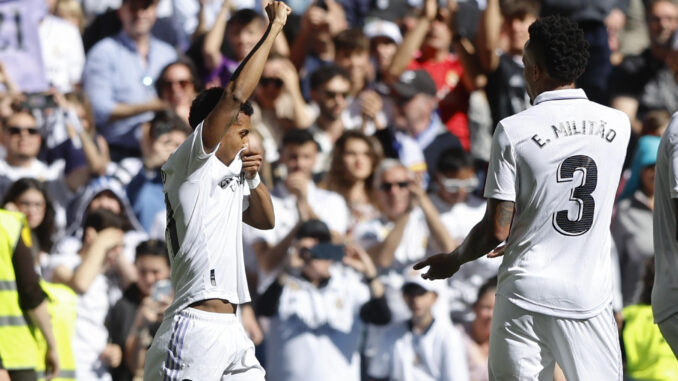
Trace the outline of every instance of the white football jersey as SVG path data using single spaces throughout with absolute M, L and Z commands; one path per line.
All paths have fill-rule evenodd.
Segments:
M 581 88 L 543 92 L 536 98 L 534 107 L 500 121 L 494 135 L 485 193 L 485 197 L 515 202 L 515 213 L 503 261 L 499 270 L 498 293 L 523 309 L 553 316 L 568 318 L 588 318 L 600 312 L 612 301 L 612 286 L 610 256 L 611 239 L 609 231 L 613 206 L 630 135 L 630 121 L 622 112 L 589 101 Z
M 655 276 L 652 294 L 652 305 L 655 322 L 661 322 L 678 312 L 678 242 L 676 236 L 676 218 L 672 200 L 678 198 L 678 113 L 675 113 L 660 142 L 656 164 L 654 209 L 653 216 L 653 226 L 655 261 Z
M 174 301 L 165 315 L 170 316 L 197 301 L 216 298 L 226 300 L 234 304 L 242 304 L 250 301 L 245 272 L 242 242 L 242 214 L 248 203 L 249 188 L 242 173 L 241 149 L 228 167 L 216 157 L 217 148 L 209 154 L 205 153 L 202 141 L 202 122 L 170 157 L 162 169 L 167 215 L 166 240 L 171 262 L 171 278 L 175 293 Z

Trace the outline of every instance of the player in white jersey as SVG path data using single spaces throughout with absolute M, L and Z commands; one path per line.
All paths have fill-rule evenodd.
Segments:
M 189 121 L 195 131 L 172 155 L 162 169 L 167 211 L 166 239 L 172 266 L 171 277 L 174 289 L 174 299 L 147 353 L 144 380 L 191 380 L 195 381 L 230 380 L 264 380 L 265 372 L 254 355 L 254 347 L 235 315 L 238 304 L 250 302 L 245 273 L 242 246 L 242 222 L 259 229 L 271 229 L 274 224 L 274 214 L 269 192 L 259 180 L 257 171 L 262 161 L 262 155 L 248 148 L 248 138 L 252 108 L 247 101 L 258 82 L 273 43 L 285 24 L 291 9 L 282 2 L 275 1 L 265 6 L 270 22 L 264 35 L 238 68 L 226 88 L 212 88 L 198 95 L 191 106 Z
M 660 142 L 656 164 L 655 191 L 655 206 L 653 214 L 653 227 L 655 258 L 655 279 L 651 298 L 654 318 L 659 327 L 662 334 L 678 359 L 678 225 L 677 221 L 678 215 L 678 112 L 672 116 L 671 121 Z
M 574 83 L 584 70 L 588 60 L 588 45 L 578 25 L 556 15 L 538 20 L 531 25 L 523 59 L 527 90 L 535 106 L 499 122 L 494 134 L 485 195 L 489 199 L 485 217 L 474 228 L 462 244 L 450 254 L 438 254 L 419 263 L 414 268 L 430 267 L 424 278 L 434 279 L 451 277 L 463 264 L 486 254 L 507 238 L 503 261 L 499 269 L 497 295 L 491 333 L 489 365 L 491 380 L 553 380 L 554 363 L 560 364 L 568 380 L 622 380 L 622 372 L 618 334 L 611 307 L 612 293 L 609 228 L 614 200 L 630 135 L 630 122 L 623 113 L 589 101 L 582 89 L 576 89 Z

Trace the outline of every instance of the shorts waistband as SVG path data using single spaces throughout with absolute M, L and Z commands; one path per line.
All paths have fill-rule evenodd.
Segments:
M 203 311 L 192 307 L 188 307 L 177 313 L 179 315 L 204 321 L 214 321 L 224 323 L 238 323 L 239 321 L 235 314 L 231 313 L 220 313 Z

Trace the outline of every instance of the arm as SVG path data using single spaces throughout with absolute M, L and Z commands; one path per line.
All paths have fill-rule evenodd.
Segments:
M 106 258 L 108 253 L 114 250 L 121 250 L 123 242 L 123 231 L 113 228 L 107 228 L 98 233 L 88 250 L 84 253 L 82 262 L 73 273 L 70 282 L 66 283 L 78 294 L 85 294 L 96 277 L 102 270 L 105 264 Z
M 422 275 L 427 279 L 441 279 L 448 278 L 458 271 L 461 265 L 485 255 L 506 239 L 509 233 L 515 208 L 515 202 L 490 199 L 487 205 L 485 216 L 471 231 L 459 247 L 449 254 L 438 254 L 418 263 L 413 267 L 418 270 L 430 265 L 429 271 Z
M 477 54 L 478 60 L 483 70 L 487 73 L 493 72 L 499 64 L 499 56 L 495 53 L 499 46 L 500 33 L 502 20 L 500 5 L 499 0 L 488 0 L 486 8 L 482 15 L 476 38 Z
M 410 190 L 413 198 L 417 200 L 424 214 L 428 228 L 434 241 L 437 245 L 439 250 L 446 252 L 450 252 L 457 246 L 455 241 L 451 236 L 440 219 L 440 216 L 437 210 L 423 188 L 415 182 L 410 183 Z
M 410 212 L 404 213 L 396 219 L 393 229 L 389 232 L 384 241 L 367 250 L 376 265 L 380 268 L 387 268 L 393 264 L 395 252 L 403 238 L 405 228 L 410 216 Z
M 237 117 L 241 106 L 251 95 L 258 83 L 269 53 L 276 37 L 281 31 L 291 10 L 288 6 L 278 0 L 268 4 L 266 8 L 270 22 L 267 29 L 261 39 L 236 70 L 231 80 L 227 86 L 220 100 L 204 121 L 202 139 L 205 152 L 212 152 L 219 143 L 232 123 Z
M 248 149 L 243 152 L 243 165 L 242 169 L 245 173 L 246 180 L 251 189 L 249 204 L 248 209 L 243 212 L 243 222 L 258 229 L 266 230 L 274 228 L 275 223 L 275 219 L 273 207 L 270 195 L 266 186 L 260 182 L 258 175 L 258 170 L 261 165 L 263 158 L 259 152 Z
M 230 16 L 230 1 L 226 0 L 222 4 L 220 11 L 212 27 L 205 36 L 202 49 L 203 58 L 208 72 L 213 70 L 221 63 L 222 59 L 221 46 L 223 42 L 227 22 Z M 201 1 L 201 16 L 204 8 L 204 1 Z
M 314 119 L 309 110 L 301 92 L 297 70 L 291 62 L 287 60 L 279 60 L 279 65 L 277 72 L 278 77 L 283 81 L 284 86 L 291 98 L 293 103 L 293 116 L 296 129 L 297 128 L 308 128 L 313 124 Z
M 109 115 L 108 121 L 111 122 L 130 117 L 150 111 L 152 112 L 161 111 L 169 108 L 169 104 L 157 98 L 147 102 L 136 104 L 117 103 Z
M 51 319 L 47 309 L 47 301 L 45 300 L 35 308 L 27 311 L 31 320 L 38 328 L 42 334 L 47 344 L 47 351 L 45 359 L 46 370 L 48 374 L 48 379 L 55 377 L 59 371 L 59 361 L 56 348 L 56 343 L 52 329 Z
M 436 16 L 437 10 L 436 0 L 425 0 L 424 7 L 424 12 L 418 19 L 413 29 L 406 34 L 402 43 L 398 48 L 395 54 L 392 62 L 388 70 L 390 80 L 395 81 L 405 71 L 416 51 L 419 49 L 427 34 L 432 22 Z
M 377 270 L 368 253 L 358 245 L 346 245 L 346 254 L 343 260 L 344 264 L 351 267 L 364 275 L 368 283 L 370 294 L 370 299 L 361 306 L 359 314 L 361 319 L 365 322 L 377 325 L 385 325 L 389 323 L 391 319 L 391 312 L 384 295 L 385 291 L 383 284 L 377 277 Z

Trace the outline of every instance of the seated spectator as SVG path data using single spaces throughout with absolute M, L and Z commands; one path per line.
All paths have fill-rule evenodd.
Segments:
M 143 369 L 143 364 L 137 364 L 136 341 L 141 340 L 139 334 L 145 329 L 150 329 L 151 336 L 159 327 L 161 314 L 169 304 L 167 299 L 157 300 L 163 298 L 169 299 L 169 295 L 152 294 L 159 281 L 170 279 L 170 264 L 166 246 L 164 241 L 150 240 L 141 243 L 137 246 L 134 264 L 138 275 L 137 280 L 126 289 L 122 297 L 108 312 L 106 324 L 110 341 L 122 348 L 122 360 L 119 366 L 112 369 L 111 373 L 114 380 L 119 381 L 131 381 L 139 368 Z M 129 347 L 125 344 L 129 342 Z
M 324 181 L 325 187 L 329 190 L 340 194 L 346 202 L 350 212 L 348 230 L 349 234 L 357 223 L 370 220 L 377 217 L 379 213 L 376 200 L 376 191 L 373 185 L 374 172 L 381 159 L 380 155 L 375 146 L 375 142 L 359 131 L 346 131 L 335 144 L 329 171 Z
M 462 325 L 462 332 L 466 349 L 469 373 L 471 381 L 489 381 L 488 363 L 489 353 L 489 344 L 492 318 L 495 301 L 495 296 L 497 284 L 497 278 L 493 277 L 480 287 L 473 306 L 474 318 L 470 323 L 466 323 Z
M 116 368 L 121 362 L 121 347 L 108 342 L 108 335 L 104 322 L 107 312 L 116 300 L 111 299 L 111 288 L 119 287 L 117 280 L 125 277 L 130 271 L 131 264 L 127 263 L 122 253 L 124 221 L 117 215 L 107 210 L 97 210 L 88 214 L 83 225 L 85 232 L 82 239 L 81 246 L 72 252 L 50 258 L 53 267 L 52 282 L 68 285 L 79 295 L 75 335 L 73 339 L 73 350 L 76 361 L 76 378 L 84 380 L 112 380 L 107 368 Z
M 122 31 L 114 36 L 105 38 L 92 47 L 87 56 L 83 77 L 84 90 L 92 103 L 97 126 L 110 145 L 111 157 L 116 162 L 127 156 L 140 156 L 139 145 L 139 129 L 142 123 L 152 120 L 152 112 L 167 108 L 166 103 L 157 98 L 153 85 L 164 66 L 177 59 L 176 51 L 169 45 L 151 36 L 151 29 L 156 20 L 157 0 L 124 0 L 117 13 L 122 23 Z
M 366 252 L 355 246 L 334 246 L 329 244 L 331 236 L 327 225 L 318 220 L 309 220 L 301 225 L 297 232 L 294 245 L 295 253 L 302 262 L 299 275 L 293 275 L 292 269 L 285 270 L 258 300 L 260 315 L 272 317 L 267 346 L 267 377 L 271 381 L 330 380 L 360 380 L 360 359 L 359 350 L 364 323 L 385 325 L 391 318 L 389 309 L 384 297 L 383 287 L 376 277 L 376 269 Z
M 385 330 L 376 355 L 370 363 L 368 373 L 369 379 L 373 381 L 383 380 L 400 381 L 428 380 L 445 381 L 469 381 L 469 373 L 464 345 L 460 332 L 446 319 L 435 318 L 432 309 L 438 298 L 437 284 L 444 287 L 444 281 L 425 281 L 417 271 L 406 277 L 401 291 L 411 314 L 411 318 L 393 325 Z
M 637 302 L 622 309 L 623 321 L 620 331 L 620 339 L 622 347 L 622 357 L 624 361 L 624 369 L 625 379 L 636 380 L 668 381 L 678 379 L 678 361 L 655 323 L 651 303 L 652 288 L 654 283 L 655 269 L 654 258 L 650 257 L 643 267 L 642 292 Z
M 276 220 L 275 228 L 266 231 L 245 227 L 243 232 L 245 241 L 251 245 L 256 255 L 260 273 L 260 286 L 268 284 L 279 270 L 300 225 L 310 219 L 319 219 L 328 225 L 336 242 L 341 241 L 346 233 L 349 220 L 349 212 L 345 202 L 341 195 L 330 191 L 318 188 L 311 177 L 319 147 L 308 130 L 292 130 L 283 138 L 281 162 L 286 171 L 283 181 L 279 182 L 271 192 Z
M 654 256 L 654 246 L 652 236 L 654 200 L 654 189 L 655 167 L 660 138 L 656 136 L 644 136 L 639 140 L 637 149 L 632 163 L 631 176 L 624 187 L 611 228 L 613 238 L 617 249 L 621 280 L 623 304 L 625 306 L 636 302 L 642 287 L 641 283 L 643 267 L 647 260 Z
M 33 237 L 32 241 L 37 255 L 36 261 L 41 269 L 48 264 L 48 254 L 51 252 L 56 231 L 55 211 L 54 206 L 44 184 L 37 180 L 32 178 L 22 178 L 13 183 L 6 193 L 2 202 L 3 208 L 13 211 L 19 211 L 25 215 Z
M 142 151 L 143 167 L 132 179 L 126 188 L 127 196 L 137 218 L 146 232 L 150 231 L 152 225 L 157 214 L 165 209 L 161 167 L 167 160 L 172 152 L 192 133 L 192 129 L 178 116 L 173 111 L 163 111 L 157 113 L 151 122 L 147 132 L 142 138 L 141 147 Z
M 187 59 L 181 59 L 169 64 L 162 70 L 156 83 L 156 90 L 159 97 L 168 104 L 170 109 L 178 115 L 188 124 L 188 119 L 191 103 L 196 96 L 202 89 L 202 84 L 197 76 L 197 70 L 192 62 Z

